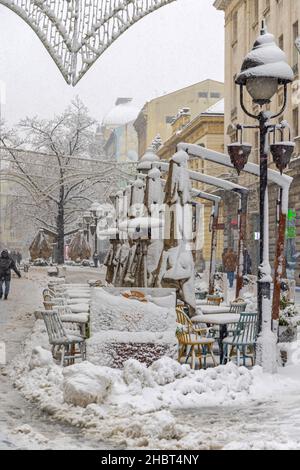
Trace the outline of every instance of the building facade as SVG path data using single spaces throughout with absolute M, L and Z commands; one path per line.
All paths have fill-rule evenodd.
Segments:
M 172 136 L 172 123 L 180 108 L 189 108 L 191 119 L 223 98 L 224 83 L 212 80 L 206 80 L 162 96 L 154 99 L 146 103 L 135 121 L 134 126 L 138 135 L 138 151 L 139 159 L 144 154 L 153 141 L 158 135 L 163 143 Z
M 294 277 L 299 284 L 300 244 L 300 207 L 298 202 L 300 198 L 299 176 L 300 172 L 300 137 L 300 92 L 299 69 L 299 54 L 295 46 L 295 40 L 300 36 L 300 2 L 293 0 L 215 0 L 214 7 L 225 12 L 225 89 L 224 93 L 225 101 L 225 145 L 236 140 L 236 136 L 231 124 L 254 124 L 254 120 L 246 116 L 241 108 L 239 100 L 239 88 L 235 83 L 236 76 L 240 71 L 245 56 L 252 48 L 255 41 L 259 34 L 262 20 L 266 20 L 268 31 L 274 35 L 277 43 L 285 52 L 289 63 L 294 71 L 295 79 L 292 85 L 288 87 L 288 104 L 283 114 L 277 118 L 277 123 L 287 119 L 291 127 L 292 137 L 297 144 L 294 159 L 287 173 L 295 178 L 291 188 L 289 218 L 286 236 L 288 277 Z M 242 173 L 239 182 L 250 189 L 250 198 L 248 224 L 248 238 L 247 242 L 252 258 L 254 270 L 258 265 L 259 225 L 258 179 Z M 276 200 L 278 196 L 277 188 L 270 186 L 270 253 L 272 263 L 275 255 L 275 237 L 277 228 L 276 217 Z M 259 131 L 245 130 L 244 141 L 252 143 L 252 152 L 248 160 L 259 164 Z M 274 113 L 279 111 L 283 102 L 283 87 L 280 87 L 267 108 Z M 259 113 L 260 108 L 252 103 L 250 96 L 245 92 L 245 103 L 248 110 L 255 114 Z M 270 157 L 270 167 L 274 166 Z

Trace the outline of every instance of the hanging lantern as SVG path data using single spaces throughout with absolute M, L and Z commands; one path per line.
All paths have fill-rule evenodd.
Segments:
M 249 157 L 251 153 L 252 147 L 249 143 L 243 143 L 243 127 L 238 125 L 237 130 L 237 142 L 228 145 L 228 153 L 230 157 L 231 162 L 239 175 L 246 165 Z M 238 142 L 238 133 L 239 129 L 241 131 L 241 135 L 240 142 Z
M 295 143 L 291 141 L 291 132 L 289 127 L 289 141 L 283 142 L 285 141 L 276 142 L 276 129 L 274 132 L 274 140 L 270 147 L 270 150 L 273 157 L 273 160 L 278 170 L 282 173 L 286 169 L 289 164 L 295 149 Z M 282 133 L 283 135 L 283 130 Z

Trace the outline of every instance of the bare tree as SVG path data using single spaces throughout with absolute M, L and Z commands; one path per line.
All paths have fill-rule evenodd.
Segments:
M 38 226 L 43 228 L 57 239 L 57 263 L 64 263 L 64 249 L 65 237 L 74 232 L 75 223 L 80 212 L 90 205 L 93 200 L 104 198 L 104 188 L 112 184 L 112 168 L 109 162 L 92 160 L 87 152 L 94 138 L 94 130 L 95 121 L 89 116 L 88 110 L 77 97 L 62 114 L 51 120 L 42 120 L 36 117 L 23 119 L 14 131 L 6 132 L 2 131 L 0 135 L 1 146 L 5 149 L 6 158 L 10 165 L 10 177 L 13 182 L 19 184 L 23 189 L 23 194 L 27 196 L 18 204 L 27 209 L 23 213 L 25 217 L 33 218 Z

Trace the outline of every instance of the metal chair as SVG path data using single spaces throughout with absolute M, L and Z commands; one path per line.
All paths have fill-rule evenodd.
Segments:
M 176 307 L 177 321 L 179 325 L 177 329 L 176 334 L 178 341 L 178 362 L 180 363 L 182 358 L 185 357 L 186 364 L 191 356 L 191 368 L 195 370 L 195 361 L 198 357 L 200 368 L 202 368 L 202 357 L 204 361 L 204 368 L 206 368 L 207 358 L 208 353 L 211 357 L 215 367 L 217 364 L 213 352 L 214 338 L 200 335 L 208 335 L 208 329 L 196 329 L 190 320 L 184 312 L 182 308 Z
M 255 349 L 258 332 L 258 313 L 252 313 L 242 312 L 238 323 L 236 324 L 235 329 L 232 330 L 232 334 L 223 340 L 224 352 L 223 364 L 235 357 L 237 358 L 237 365 L 240 366 L 241 356 L 242 356 L 244 366 L 246 366 L 246 359 L 250 357 L 252 365 L 254 367 L 255 357 Z
M 42 311 L 41 314 L 46 326 L 50 345 L 51 343 L 53 357 L 56 358 L 56 349 L 61 350 L 61 366 L 69 365 L 74 362 L 76 358 L 80 358 L 83 362 L 86 358 L 86 348 L 85 339 L 79 335 L 73 335 L 66 331 L 57 311 L 53 310 Z M 76 346 L 78 346 L 78 350 L 76 352 Z
M 240 314 L 246 310 L 247 304 L 245 301 L 238 301 L 238 299 L 230 303 L 230 313 Z

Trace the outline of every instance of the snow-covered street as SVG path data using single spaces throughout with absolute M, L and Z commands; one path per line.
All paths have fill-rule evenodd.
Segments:
M 45 367 L 26 372 L 22 369 L 29 359 L 31 348 L 40 342 L 44 347 L 45 337 L 41 321 L 35 325 L 33 337 L 27 339 L 25 349 L 12 368 L 12 363 L 21 351 L 21 343 L 30 332 L 34 324 L 33 311 L 40 306 L 41 287 L 46 280 L 43 269 L 32 269 L 26 279 L 14 280 L 12 295 L 7 303 L 1 303 L 1 341 L 6 341 L 8 353 L 8 366 L 1 368 L 0 394 L 1 398 L 0 448 L 67 449 L 82 448 L 86 449 L 133 448 L 188 449 L 256 448 L 263 449 L 300 448 L 300 400 L 299 395 L 300 383 L 299 366 L 290 366 L 280 370 L 280 375 L 274 377 L 261 375 L 259 371 L 252 373 L 230 365 L 216 370 L 188 372 L 172 363 L 159 362 L 148 371 L 135 363 L 126 366 L 126 386 L 123 381 L 121 372 L 116 371 L 112 383 L 111 394 L 101 405 L 91 404 L 84 408 L 63 404 L 61 400 L 62 375 L 56 365 L 52 375 Z M 74 270 L 69 275 L 76 282 L 78 277 L 88 279 L 93 277 L 94 270 Z M 12 386 L 10 374 L 14 375 L 20 392 Z M 103 378 L 103 368 L 96 369 L 91 371 Z M 22 282 L 22 299 L 16 295 Z M 91 387 L 91 382 L 87 375 L 86 388 Z M 88 369 L 80 369 L 80 374 L 88 374 Z M 157 422 L 161 423 L 157 432 Z
M 196 465 L 202 451 L 255 450 L 300 450 L 300 0 L 263 0 L 0 0 L 0 450 L 93 450 L 99 465 L 122 465 L 133 469 L 138 463 L 165 465 Z
M 18 354 L 22 354 L 22 344 L 34 325 L 34 310 L 42 305 L 41 290 L 47 277 L 45 268 L 32 268 L 28 274 L 24 274 L 21 280 L 13 279 L 11 296 L 7 302 L 1 301 L 0 306 L 0 341 L 5 342 L 7 354 L 7 367 L 0 365 L 0 450 L 19 449 L 42 449 L 49 448 L 53 449 L 104 448 L 109 447 L 90 441 L 86 441 L 82 435 L 76 428 L 53 422 L 49 416 L 41 411 L 33 404 L 24 399 L 14 387 L 8 373 L 11 363 Z M 95 271 L 90 270 L 84 271 L 83 269 L 79 271 L 79 277 L 89 279 Z M 74 270 L 70 277 L 75 283 L 78 276 L 78 271 Z

